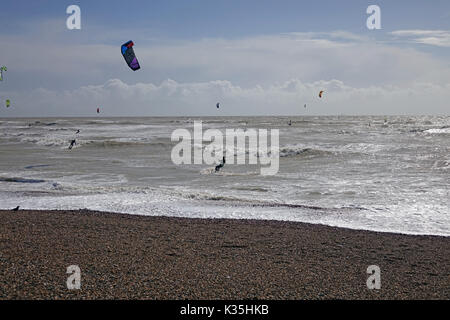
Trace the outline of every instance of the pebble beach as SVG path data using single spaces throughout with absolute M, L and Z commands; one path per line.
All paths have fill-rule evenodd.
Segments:
M 17 212 L 0 210 L 0 299 L 201 299 L 431 299 L 450 299 L 450 238 L 438 236 L 418 236 L 355 230 L 294 222 L 220 219 L 199 219 L 145 216 L 88 211 L 40 211 L 22 210 Z M 78 265 L 81 271 L 81 289 L 67 290 L 67 266 Z M 375 264 L 381 269 L 381 289 L 369 290 L 366 284 L 368 278 L 367 267 Z

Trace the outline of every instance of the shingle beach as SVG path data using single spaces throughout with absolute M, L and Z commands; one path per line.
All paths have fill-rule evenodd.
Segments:
M 450 237 L 416 236 L 353 230 L 295 222 L 157 217 L 86 211 L 25 211 L 0 211 L 0 299 L 396 299 L 450 299 Z M 67 267 L 71 265 L 78 265 L 81 270 L 81 290 L 67 290 Z M 371 265 L 378 265 L 381 271 L 381 290 L 368 290 L 366 283 L 368 276 L 367 267 Z

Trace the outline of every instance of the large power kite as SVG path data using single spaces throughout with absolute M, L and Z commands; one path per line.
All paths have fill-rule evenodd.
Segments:
M 138 61 L 135 55 L 133 48 L 132 48 L 134 45 L 133 41 L 130 40 L 121 46 L 121 51 L 124 58 L 129 67 L 134 71 L 140 69 L 140 66 Z

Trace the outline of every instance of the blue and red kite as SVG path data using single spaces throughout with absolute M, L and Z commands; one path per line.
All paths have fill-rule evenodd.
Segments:
M 138 61 L 135 55 L 133 48 L 132 48 L 134 45 L 133 41 L 130 40 L 121 46 L 121 51 L 124 58 L 129 67 L 134 71 L 140 69 L 140 66 Z

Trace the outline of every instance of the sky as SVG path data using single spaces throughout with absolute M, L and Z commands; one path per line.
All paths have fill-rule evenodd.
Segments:
M 7 66 L 0 84 L 0 117 L 93 116 L 99 106 L 104 116 L 171 116 L 320 115 L 427 114 L 450 115 L 450 0 L 421 1 L 411 0 L 381 1 L 349 0 L 345 1 L 243 0 L 164 0 L 126 1 L 0 0 L 0 66 Z M 131 39 L 142 69 L 135 72 L 128 68 L 120 52 L 120 45 Z M 68 30 L 66 7 L 77 4 L 81 10 L 81 30 Z M 382 29 L 369 30 L 365 21 L 372 15 L 366 12 L 369 5 L 379 5 Z M 11 100 L 11 108 L 5 109 L 5 99 Z M 317 96 L 320 90 L 326 91 L 321 99 Z

